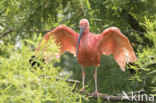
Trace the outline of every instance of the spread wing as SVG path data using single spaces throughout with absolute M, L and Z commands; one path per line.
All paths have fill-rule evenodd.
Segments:
M 42 40 L 38 46 L 38 48 L 36 48 L 37 53 L 38 52 L 40 51 L 41 43 L 42 45 L 42 46 L 48 42 L 48 39 L 49 41 L 51 37 L 55 39 L 56 44 L 59 44 L 60 46 L 60 53 L 65 53 L 63 52 L 67 51 L 75 55 L 76 55 L 76 48 L 78 37 L 78 33 L 74 32 L 74 30 L 70 28 L 63 25 L 61 25 L 57 27 L 51 31 L 44 35 L 43 39 Z M 45 48 L 46 50 L 46 47 Z
M 128 39 L 122 34 L 118 28 L 112 27 L 110 28 L 109 28 L 103 31 L 102 34 L 97 36 L 97 37 L 99 41 L 99 49 L 101 50 L 102 54 L 107 55 L 113 54 L 111 55 L 113 55 L 115 60 L 119 65 L 122 70 L 125 71 L 125 64 L 130 62 L 134 62 L 138 60 L 137 59 L 134 52 L 132 47 Z

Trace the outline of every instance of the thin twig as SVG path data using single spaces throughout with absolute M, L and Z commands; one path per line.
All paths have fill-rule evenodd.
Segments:
M 0 39 L 7 35 L 8 34 L 14 31 L 12 29 L 8 29 L 8 30 L 0 35 Z
M 125 34 L 132 32 L 135 32 L 139 34 L 144 34 L 144 32 L 141 32 L 137 30 L 132 29 L 134 30 L 123 31 L 124 35 Z
M 68 79 L 67 79 L 64 81 L 71 83 L 81 84 L 80 83 L 80 81 Z M 43 75 L 39 77 L 43 77 L 47 79 L 51 78 L 51 76 L 46 76 Z M 55 77 L 56 80 L 65 80 L 63 78 Z

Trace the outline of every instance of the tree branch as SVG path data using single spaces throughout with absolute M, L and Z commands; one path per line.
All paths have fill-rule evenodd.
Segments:
M 80 84 L 80 81 L 68 79 L 64 80 L 69 83 L 73 83 Z M 61 79 L 57 77 L 54 79 L 59 80 L 63 80 L 61 77 Z
M 138 31 L 141 32 L 145 32 L 145 29 L 139 25 L 138 21 L 133 17 L 130 13 L 123 9 L 121 15 L 125 17 L 126 17 L 127 22 L 133 29 Z
M 4 25 L 9 29 L 3 33 L 2 34 L 1 32 L 0 39 L 13 31 L 8 25 L 6 22 L 1 21 L 3 26 Z
M 80 84 L 80 81 L 68 79 L 65 80 L 65 81 L 69 83 L 73 83 Z M 47 79 L 51 78 L 51 76 L 40 75 L 42 76 L 39 77 L 43 77 Z M 57 81 L 60 80 L 64 80 L 63 78 L 55 77 L 55 78 Z
M 0 39 L 7 35 L 8 34 L 14 31 L 12 29 L 8 29 L 8 30 L 0 35 Z
M 137 30 L 131 29 L 133 30 L 123 31 L 123 34 L 127 34 L 133 32 L 135 32 L 139 34 L 144 34 L 144 32 L 141 32 Z
M 130 32 L 134 32 L 135 29 L 135 32 L 139 33 L 140 35 L 141 33 L 140 37 L 142 37 L 144 42 L 145 43 L 151 46 L 152 45 L 154 44 L 146 37 L 145 37 L 144 33 L 146 33 L 146 29 L 144 29 L 134 17 L 127 11 L 123 9 L 120 15 L 122 16 L 120 17 L 125 17 L 123 18 L 127 20 L 126 21 L 134 30 Z
M 134 95 L 132 96 L 126 96 L 126 99 L 125 96 L 121 95 L 120 96 L 116 96 L 105 94 L 100 94 L 99 99 L 100 97 L 103 101 L 107 101 L 111 102 L 109 101 L 114 102 L 138 102 L 142 103 L 143 101 L 143 103 L 148 102 L 150 102 L 148 96 L 146 100 L 145 96 L 144 98 L 141 98 L 141 96 L 134 96 L 136 94 L 132 94 Z M 93 93 L 87 93 L 87 97 L 88 95 L 89 97 L 94 99 L 98 99 L 98 97 L 97 96 L 92 94 Z M 140 95 L 142 94 L 137 94 Z
M 48 30 L 41 30 L 43 31 L 37 30 L 26 30 L 22 32 L 36 32 L 41 33 L 39 32 L 44 33 L 46 33 L 52 30 L 52 29 Z

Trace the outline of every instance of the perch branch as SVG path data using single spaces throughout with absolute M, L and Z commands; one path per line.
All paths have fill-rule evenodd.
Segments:
M 122 96 L 116 96 L 104 94 L 100 94 L 99 98 L 100 98 L 104 101 L 118 102 L 140 102 L 141 103 L 150 102 L 148 101 L 149 99 L 146 100 L 146 98 L 141 98 L 141 100 L 139 96 L 126 96 L 126 99 L 125 96 L 121 95 Z M 92 94 L 93 93 L 87 93 L 87 97 L 88 96 L 94 99 L 98 99 L 98 97 L 97 96 Z

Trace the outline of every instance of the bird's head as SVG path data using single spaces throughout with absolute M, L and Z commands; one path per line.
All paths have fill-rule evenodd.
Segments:
M 89 32 L 89 23 L 87 19 L 84 19 L 80 20 L 79 24 L 80 30 L 83 28 L 83 33 L 85 33 Z
M 80 32 L 77 44 L 77 49 L 76 56 L 78 56 L 78 52 L 80 41 L 80 40 L 82 37 L 82 35 L 87 34 L 89 31 L 89 23 L 87 19 L 82 19 L 82 21 L 81 19 L 79 23 L 80 31 Z

